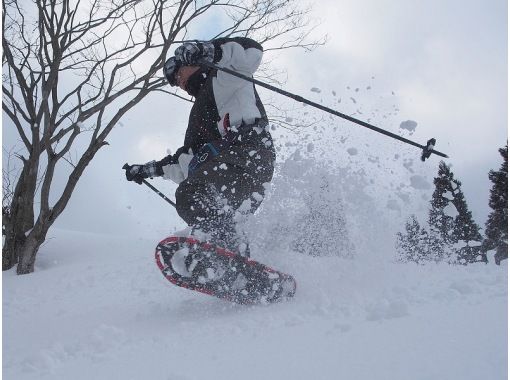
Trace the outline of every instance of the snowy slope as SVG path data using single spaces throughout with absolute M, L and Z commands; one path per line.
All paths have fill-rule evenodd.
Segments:
M 252 307 L 237 306 L 172 286 L 161 275 L 152 259 L 156 241 L 58 230 L 53 230 L 49 242 L 42 248 L 35 273 L 17 277 L 13 270 L 3 273 L 3 379 L 151 379 L 155 380 L 254 379 L 505 379 L 507 372 L 507 267 L 481 264 L 466 267 L 439 265 L 422 266 L 395 264 L 388 260 L 348 259 L 337 257 L 315 258 L 282 249 L 268 254 L 255 250 L 253 256 L 292 274 L 298 279 L 298 291 L 294 300 L 276 305 Z

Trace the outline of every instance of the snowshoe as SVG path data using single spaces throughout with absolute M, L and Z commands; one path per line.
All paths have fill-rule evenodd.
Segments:
M 191 236 L 185 237 L 171 236 L 160 242 L 156 248 L 156 262 L 165 277 L 175 285 L 237 303 L 242 304 L 274 303 L 294 296 L 296 289 L 296 281 L 292 276 L 273 269 L 265 265 L 208 242 L 202 242 Z

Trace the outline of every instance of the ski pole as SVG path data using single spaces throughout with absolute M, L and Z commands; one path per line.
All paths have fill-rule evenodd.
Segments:
M 176 204 L 160 191 L 148 182 L 147 180 L 143 179 L 142 182 L 155 192 L 166 201 L 171 204 L 175 209 L 176 205 Z
M 422 149 L 421 161 L 425 161 L 432 153 L 442 157 L 448 158 L 447 155 L 433 149 L 437 140 L 433 139 L 433 138 L 427 141 L 426 145 L 422 145 L 409 139 L 403 137 L 350 116 L 304 98 L 260 81 L 253 78 L 249 77 L 227 68 L 220 67 L 212 63 L 201 60 L 198 64 L 214 69 L 222 71 L 237 77 L 243 79 L 280 94 L 300 102 L 307 104 L 324 111 L 337 116 L 374 131 L 408 144 Z
M 143 179 L 142 182 L 147 186 L 175 208 L 176 206 L 175 202 L 174 202 L 171 200 L 164 194 L 148 182 L 147 180 Z M 130 166 L 126 163 L 123 167 L 123 169 L 128 169 L 129 167 Z

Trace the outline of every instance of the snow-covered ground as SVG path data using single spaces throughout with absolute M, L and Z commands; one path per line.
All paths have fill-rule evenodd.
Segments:
M 153 252 L 157 241 L 145 240 L 130 236 L 111 236 L 61 230 L 52 230 L 49 240 L 41 250 L 35 274 L 16 276 L 14 270 L 3 273 L 3 379 L 150 379 L 154 380 L 253 379 L 479 379 L 506 379 L 507 372 L 507 263 L 501 266 L 478 264 L 466 266 L 394 264 L 389 260 L 375 260 L 367 255 L 352 259 L 336 257 L 312 257 L 286 249 L 268 253 L 255 249 L 252 256 L 294 275 L 299 283 L 295 300 L 274 305 L 249 307 L 238 306 L 173 286 L 165 280 L 154 263 Z
M 342 124 L 341 134 L 334 124 L 316 126 L 288 136 L 281 129 L 273 128 L 279 158 L 277 173 L 256 216 L 246 221 L 253 258 L 295 276 L 299 286 L 294 300 L 270 306 L 243 307 L 173 286 L 159 272 L 153 256 L 157 242 L 183 225 L 173 210 L 145 187 L 126 183 L 120 175 L 100 189 L 111 193 L 93 199 L 86 185 L 79 187 L 68 209 L 39 252 L 34 274 L 16 277 L 14 269 L 3 273 L 3 377 L 10 380 L 126 379 L 177 380 L 341 379 L 436 380 L 507 379 L 507 261 L 500 268 L 493 263 L 464 266 L 396 264 L 395 233 L 402 230 L 408 217 L 413 213 L 422 221 L 427 217 L 438 160 L 419 161 L 419 151 L 383 141 L 378 137 Z M 90 220 L 87 231 L 126 231 L 124 236 L 73 231 L 73 219 Z M 401 124 L 401 134 L 415 134 L 417 123 L 409 119 Z M 155 185 L 171 196 L 172 186 L 156 179 Z M 107 159 L 113 174 L 123 164 Z M 91 205 L 87 216 L 76 205 Z M 322 257 L 313 257 L 301 252 L 310 251 Z
M 3 273 L 3 376 L 10 380 L 127 379 L 176 380 L 343 379 L 434 380 L 507 379 L 507 261 L 498 267 L 493 262 L 466 266 L 397 264 L 394 245 L 396 231 L 402 230 L 410 213 L 426 218 L 436 166 L 419 164 L 415 152 L 392 154 L 355 143 L 325 144 L 318 132 L 280 148 L 278 169 L 259 212 L 246 222 L 253 258 L 295 276 L 299 286 L 294 300 L 275 305 L 243 307 L 171 285 L 155 265 L 154 250 L 158 241 L 183 225 L 173 210 L 145 187 L 132 187 L 148 198 L 135 203 L 127 195 L 104 207 L 103 221 L 89 228 L 98 230 L 123 218 L 136 220 L 139 232 L 120 235 L 70 231 L 64 222 L 51 231 L 39 254 L 35 273 L 16 277 L 14 269 Z M 170 195 L 168 183 L 155 183 Z M 321 257 L 314 257 L 301 252 L 311 251 Z M 161 214 L 169 219 L 158 223 Z

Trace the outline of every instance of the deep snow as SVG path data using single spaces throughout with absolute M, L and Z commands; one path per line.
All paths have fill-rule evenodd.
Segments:
M 493 263 L 465 266 L 395 264 L 395 233 L 404 228 L 405 221 L 413 212 L 422 221 L 426 217 L 438 160 L 419 161 L 420 152 L 345 123 L 327 125 L 312 118 L 310 127 L 288 137 L 280 127 L 272 129 L 278 151 L 278 172 L 257 215 L 247 221 L 253 258 L 293 275 L 299 283 L 295 299 L 277 305 L 246 307 L 235 305 L 170 285 L 158 270 L 153 256 L 157 242 L 183 225 L 174 212 L 147 188 L 125 183 L 120 175 L 114 179 L 129 190 L 93 204 L 85 186 L 78 189 L 73 202 L 91 203 L 90 230 L 100 231 L 116 225 L 115 231 L 131 226 L 125 236 L 70 231 L 64 219 L 50 234 L 39 255 L 35 273 L 16 277 L 14 269 L 3 273 L 3 374 L 5 379 L 121 379 L 184 380 L 333 379 L 450 380 L 507 379 L 507 261 L 500 268 Z M 303 232 L 320 236 L 322 257 L 312 257 L 293 249 Z M 356 97 L 341 105 L 354 115 L 366 113 L 356 88 Z M 170 196 L 173 187 L 157 179 L 153 183 Z M 399 133 L 420 135 L 421 128 L 400 128 Z M 369 116 L 381 120 L 381 112 L 394 113 L 394 105 Z M 313 220 L 323 220 L 317 225 L 307 226 Z M 327 106 L 338 99 L 326 99 Z M 313 95 L 325 94 L 316 88 Z M 145 196 L 134 200 L 137 193 Z
M 153 252 L 157 242 L 128 236 L 110 236 L 54 229 L 52 237 L 41 250 L 36 273 L 17 277 L 13 269 L 3 274 L 3 379 L 160 379 L 164 380 L 205 379 L 460 379 L 505 379 L 507 374 L 507 267 L 481 264 L 466 266 L 395 264 L 389 261 L 332 257 L 315 258 L 287 250 L 275 251 L 268 255 L 256 250 L 253 257 L 263 257 L 265 262 L 293 274 L 299 283 L 295 300 L 268 306 L 242 307 L 175 287 L 165 280 L 154 263 Z

